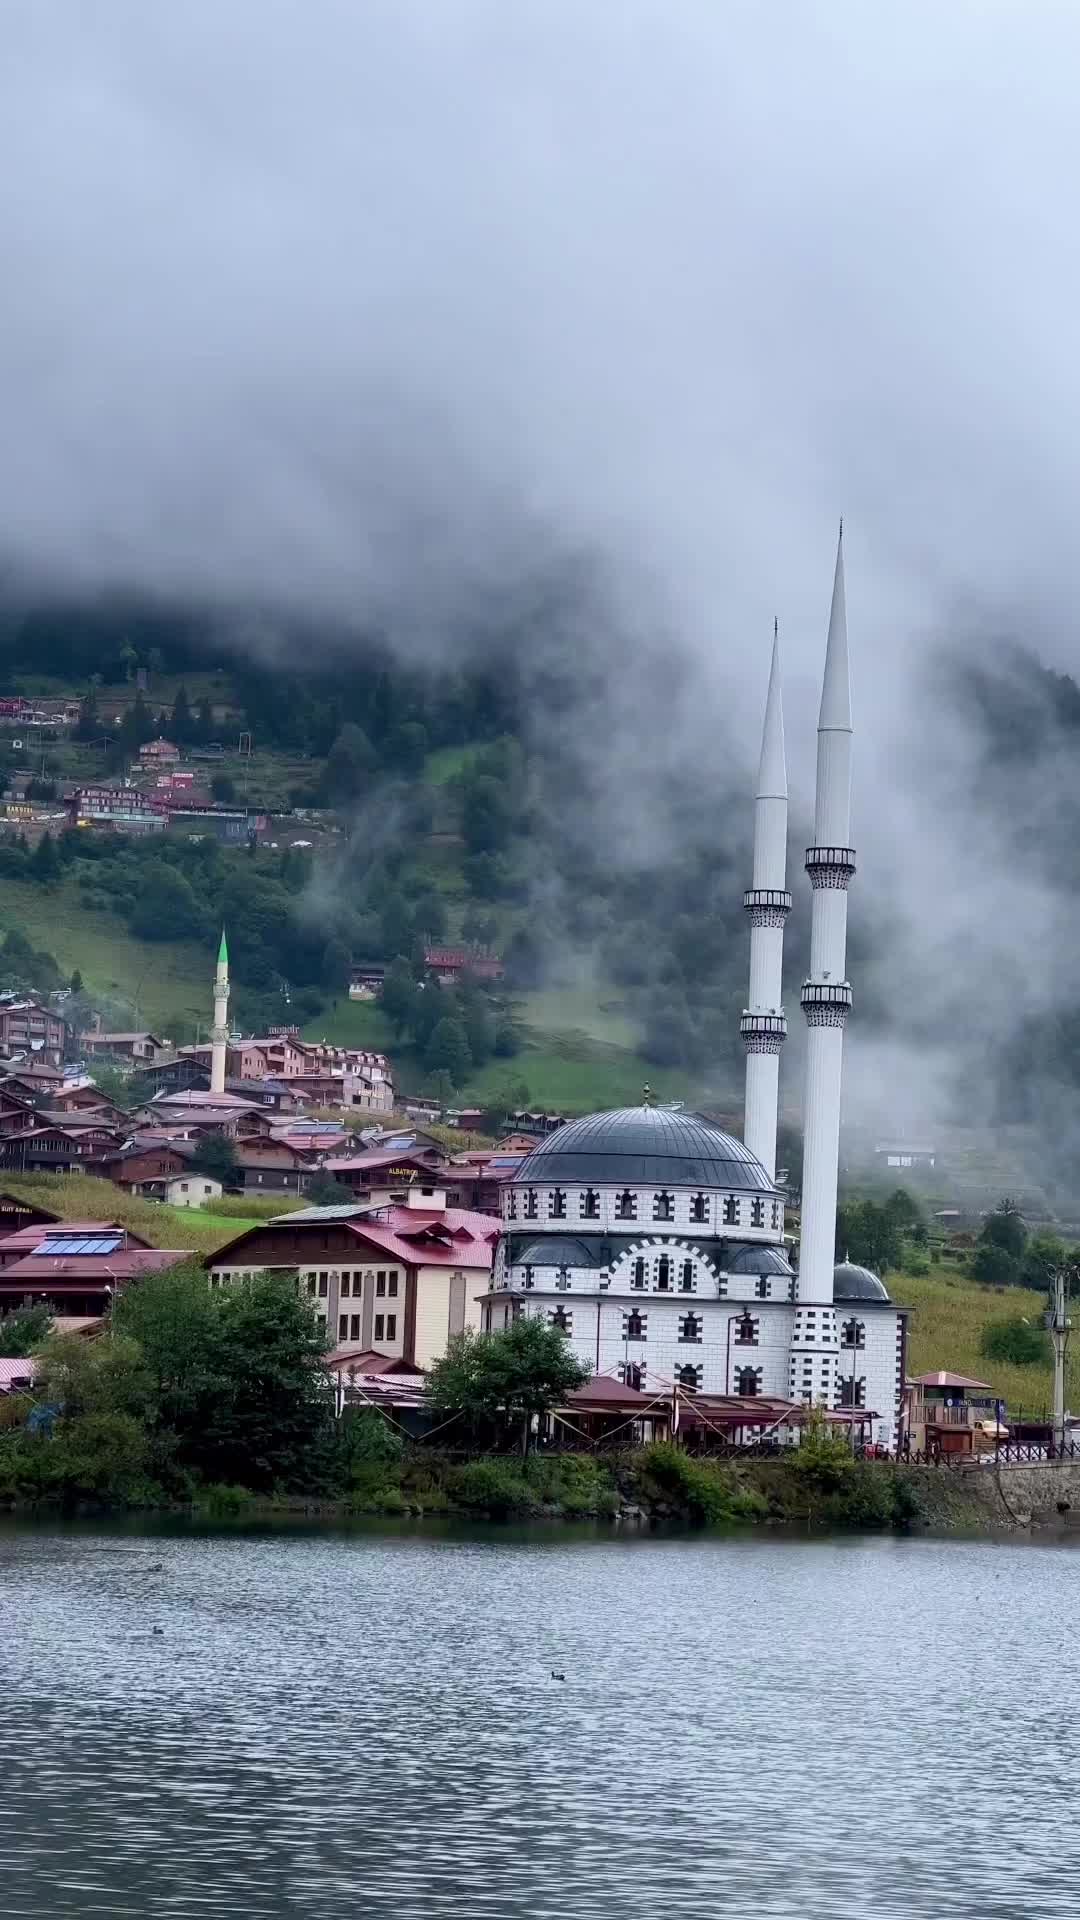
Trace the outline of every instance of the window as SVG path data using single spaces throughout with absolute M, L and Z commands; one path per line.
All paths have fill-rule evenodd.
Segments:
M 396 1338 L 396 1314 L 391 1314 L 386 1316 L 386 1339 L 393 1342 Z
M 734 1338 L 735 1344 L 744 1345 L 754 1345 L 758 1344 L 759 1321 L 748 1313 L 744 1313 L 735 1323 Z
M 338 1320 L 338 1336 L 339 1342 L 344 1342 L 348 1337 L 348 1316 L 342 1313 Z
M 374 1325 L 374 1337 L 377 1341 L 384 1339 L 385 1316 L 380 1314 L 375 1316 Z
M 361 1316 L 358 1314 L 352 1314 L 350 1322 L 350 1339 L 357 1342 L 361 1336 Z
M 623 1315 L 623 1335 L 625 1340 L 644 1341 L 646 1337 L 647 1316 L 640 1313 L 636 1308 Z
M 349 1297 L 351 1285 L 351 1274 L 347 1271 L 341 1274 L 340 1280 L 339 1293 L 342 1298 Z
M 661 1256 L 657 1264 L 657 1286 L 659 1290 L 671 1290 L 671 1260 L 666 1256 Z
M 181 1181 L 181 1191 L 185 1193 L 189 1192 L 189 1183 L 186 1181 Z
M 562 1331 L 569 1333 L 572 1328 L 572 1311 L 568 1311 L 561 1303 L 549 1314 L 549 1321 L 552 1326 L 558 1328 Z
M 723 1225 L 739 1225 L 739 1201 L 733 1196 L 727 1196 L 723 1203 Z
M 687 1363 L 679 1366 L 676 1371 L 677 1383 L 683 1390 L 696 1391 L 700 1388 L 702 1376 L 702 1367 Z
M 386 1291 L 386 1274 L 385 1270 L 378 1270 L 376 1278 L 376 1297 L 385 1297 Z
M 307 1291 L 310 1297 L 314 1297 L 316 1292 L 316 1275 L 312 1273 L 307 1276 Z
M 596 1190 L 588 1189 L 581 1195 L 580 1206 L 581 1217 L 588 1219 L 599 1219 L 599 1194 Z
M 390 1271 L 387 1276 L 387 1291 L 389 1297 L 394 1298 L 398 1297 L 398 1290 L 399 1276 L 396 1271 Z
M 558 1290 L 568 1290 L 571 1284 L 570 1271 L 567 1266 L 563 1265 L 557 1269 L 555 1285 Z
M 328 1277 L 326 1273 L 319 1273 L 318 1290 L 319 1298 L 323 1299 L 327 1298 L 328 1292 Z
M 861 1349 L 865 1347 L 865 1324 L 853 1317 L 842 1325 L 840 1345 L 845 1348 L 854 1349 Z
M 694 1223 L 706 1223 L 708 1219 L 708 1200 L 706 1195 L 701 1192 L 692 1197 L 690 1208 L 690 1220 Z
M 638 1363 L 627 1362 L 620 1364 L 618 1371 L 619 1377 L 621 1383 L 638 1391 L 643 1390 L 645 1375 L 645 1369 Z
M 839 1403 L 842 1408 L 863 1408 L 865 1404 L 865 1376 L 848 1376 L 841 1379 L 839 1383 Z
M 637 1257 L 633 1264 L 631 1284 L 634 1288 L 645 1288 L 645 1261 L 643 1257 Z
M 751 1227 L 760 1228 L 764 1227 L 764 1201 L 756 1197 L 751 1204 Z
M 759 1299 L 768 1299 L 771 1295 L 771 1282 L 769 1276 L 763 1274 L 757 1276 L 755 1280 L 755 1296 Z
M 526 1219 L 536 1219 L 538 1215 L 538 1202 L 536 1190 L 530 1189 L 524 1193 L 524 1201 L 523 1214 Z
M 517 1217 L 517 1193 L 512 1187 L 509 1192 L 508 1201 L 508 1218 L 514 1221 Z
M 566 1192 L 561 1189 L 554 1189 L 549 1194 L 549 1217 L 562 1219 L 566 1217 Z
M 627 1189 L 616 1198 L 616 1217 L 623 1220 L 632 1220 L 637 1218 L 637 1204 L 636 1197 Z
M 679 1339 L 681 1343 L 691 1343 L 700 1344 L 702 1336 L 702 1318 L 691 1311 L 679 1320 Z
M 659 1221 L 671 1221 L 674 1217 L 674 1207 L 672 1195 L 665 1191 L 654 1196 L 653 1205 L 653 1219 Z
M 748 1367 L 738 1369 L 736 1376 L 736 1394 L 740 1397 L 756 1397 L 760 1394 L 761 1384 L 761 1370 Z
M 771 1217 L 771 1223 L 774 1230 L 778 1229 L 780 1224 L 779 1213 L 779 1201 L 775 1200 L 772 1202 Z
M 692 1259 L 683 1260 L 681 1268 L 680 1281 L 680 1290 L 686 1293 L 693 1292 L 695 1288 L 695 1274 L 694 1263 Z
M 530 1265 L 526 1265 L 524 1272 L 524 1285 L 526 1289 L 531 1289 L 535 1286 L 534 1272 L 534 1268 Z

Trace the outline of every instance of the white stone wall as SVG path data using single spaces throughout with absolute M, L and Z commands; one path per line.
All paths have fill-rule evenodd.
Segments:
M 701 1370 L 696 1384 L 704 1394 L 736 1393 L 740 1369 L 752 1369 L 758 1376 L 758 1393 L 786 1398 L 788 1351 L 793 1310 L 790 1304 L 756 1303 L 750 1311 L 755 1338 L 752 1344 L 737 1339 L 746 1311 L 723 1302 L 664 1296 L 604 1298 L 533 1292 L 521 1302 L 522 1313 L 549 1321 L 561 1311 L 569 1319 L 568 1337 L 577 1358 L 594 1372 L 615 1377 L 628 1364 L 643 1368 L 643 1390 L 669 1391 L 681 1368 L 691 1364 Z M 499 1330 L 513 1318 L 514 1301 L 492 1301 L 492 1330 Z M 688 1341 L 680 1335 L 690 1314 L 700 1322 L 700 1338 Z M 643 1337 L 629 1337 L 633 1314 L 641 1316 Z
M 514 1229 L 551 1228 L 568 1232 L 585 1231 L 611 1236 L 654 1231 L 712 1233 L 749 1240 L 780 1241 L 783 1229 L 783 1199 L 775 1194 L 706 1190 L 602 1187 L 590 1190 L 577 1184 L 561 1188 L 550 1185 L 530 1187 L 508 1182 L 500 1197 L 503 1222 Z M 625 1218 L 618 1211 L 622 1193 L 629 1191 L 637 1208 L 633 1217 Z M 585 1210 L 587 1192 L 595 1192 L 597 1212 L 590 1215 Z M 663 1198 L 670 1202 L 670 1217 L 664 1217 Z M 534 1202 L 536 1212 L 527 1211 Z
M 838 1302 L 836 1308 L 838 1337 L 841 1343 L 838 1350 L 836 1404 L 843 1404 L 844 1382 L 862 1377 L 864 1384 L 862 1404 L 879 1415 L 867 1437 L 891 1449 L 895 1447 L 902 1386 L 902 1315 L 890 1306 L 856 1302 Z M 844 1328 L 852 1319 L 862 1325 L 865 1343 L 862 1349 L 852 1349 L 844 1344 Z

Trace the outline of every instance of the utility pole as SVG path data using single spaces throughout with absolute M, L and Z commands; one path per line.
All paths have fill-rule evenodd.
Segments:
M 1065 1361 L 1071 1327 L 1071 1322 L 1066 1313 L 1067 1296 L 1075 1269 L 1067 1266 L 1055 1268 L 1051 1276 L 1050 1307 L 1044 1317 L 1044 1323 L 1051 1336 L 1054 1358 L 1053 1387 L 1053 1426 L 1055 1447 L 1063 1449 L 1065 1434 Z

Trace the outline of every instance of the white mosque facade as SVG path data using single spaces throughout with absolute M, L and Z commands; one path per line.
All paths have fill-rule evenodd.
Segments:
M 743 897 L 751 929 L 750 990 L 740 1026 L 747 1056 L 744 1142 L 695 1114 L 653 1105 L 591 1115 L 558 1128 L 526 1156 L 502 1194 L 502 1231 L 482 1324 L 495 1331 L 524 1313 L 559 1325 L 590 1372 L 658 1396 L 673 1392 L 745 1401 L 748 1426 L 755 1423 L 755 1402 L 814 1404 L 872 1414 L 866 1437 L 894 1447 L 903 1386 L 905 1319 L 876 1275 L 834 1256 L 843 1032 L 853 995 L 846 979 L 846 896 L 856 865 L 849 832 L 851 726 L 842 545 L 838 551 L 819 721 L 815 832 L 804 863 L 813 890 L 810 973 L 799 997 L 808 1026 L 801 1242 L 796 1262 L 784 1233 L 784 1197 L 775 1176 L 779 1059 L 787 1029 L 781 998 L 782 946 L 791 897 L 786 885 L 787 790 L 780 676 L 775 638 L 755 801 L 753 885 Z

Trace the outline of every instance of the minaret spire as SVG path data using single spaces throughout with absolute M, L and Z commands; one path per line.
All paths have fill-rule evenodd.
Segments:
M 228 1039 L 229 963 L 226 935 L 223 927 L 218 952 L 214 990 L 214 1021 L 211 1034 L 212 1044 L 210 1090 L 221 1094 L 225 1089 L 226 1054 Z
M 847 889 L 855 871 L 855 852 L 849 844 L 852 729 L 842 532 L 842 522 L 837 552 L 818 727 L 815 843 L 806 851 L 806 869 L 813 889 L 810 970 L 800 996 L 808 1028 L 804 1122 L 804 1159 L 801 1242 L 790 1378 L 792 1398 L 832 1404 L 837 1377 L 837 1347 L 833 1295 L 843 1034 L 853 995 L 846 979 Z
M 739 1025 L 747 1055 L 744 1125 L 744 1140 L 772 1179 L 775 1175 L 779 1059 L 787 1029 L 781 1004 L 784 925 L 792 903 L 786 880 L 788 797 L 778 633 L 778 621 L 774 620 L 773 645 L 754 805 L 753 886 L 744 893 L 744 908 L 751 922 L 749 1000 Z

